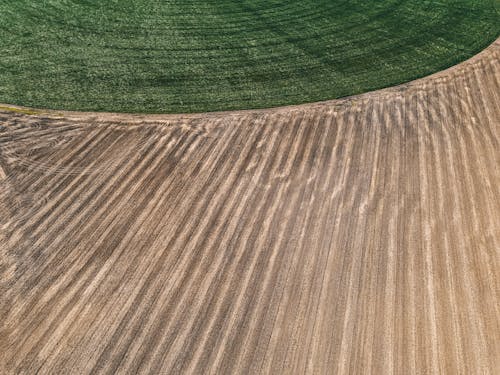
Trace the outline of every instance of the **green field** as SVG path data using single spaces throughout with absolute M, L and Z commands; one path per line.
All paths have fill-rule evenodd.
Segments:
M 0 0 L 0 102 L 42 108 L 127 112 L 176 113 L 271 107 L 339 98 L 409 81 L 449 67 L 474 55 L 491 43 L 500 33 L 500 0 L 315 0 L 212 0 L 208 1 L 192 0 L 80 0 Z

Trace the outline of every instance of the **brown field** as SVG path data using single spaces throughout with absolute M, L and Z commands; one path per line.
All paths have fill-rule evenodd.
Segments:
M 273 110 L 181 116 L 144 116 L 45 112 L 0 106 L 0 374 L 162 373 L 167 374 L 318 373 L 325 374 L 500 374 L 500 40 L 471 60 L 439 74 L 409 84 L 343 100 Z

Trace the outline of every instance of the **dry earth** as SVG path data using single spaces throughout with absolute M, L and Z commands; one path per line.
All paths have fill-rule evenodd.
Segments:
M 43 112 L 3 107 L 0 113 L 0 325 L 0 363 L 3 374 L 163 373 L 168 374 L 246 373 L 399 374 L 500 374 L 500 259 L 500 39 L 480 55 L 449 70 L 406 85 L 342 100 L 273 110 L 181 116 L 145 116 Z

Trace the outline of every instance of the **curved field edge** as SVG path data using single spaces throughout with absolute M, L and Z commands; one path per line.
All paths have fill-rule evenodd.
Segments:
M 500 212 L 499 128 L 500 122 L 500 43 L 479 58 L 415 84 L 348 99 L 282 110 L 177 116 L 128 116 L 99 118 L 100 114 L 73 114 L 70 119 L 12 113 L 0 113 L 0 288 L 0 368 L 6 373 L 297 373 L 497 374 L 500 317 L 498 307 Z
M 86 17 L 82 12 L 64 16 L 50 8 L 45 13 L 35 6 L 28 13 L 34 20 L 21 22 L 40 22 L 49 24 L 41 27 L 41 41 L 34 40 L 29 30 L 16 30 L 27 38 L 3 55 L 4 85 L 0 84 L 0 101 L 33 107 L 66 110 L 148 113 L 190 113 L 263 108 L 300 104 L 342 98 L 405 83 L 453 66 L 478 53 L 500 34 L 498 13 L 493 9 L 499 2 L 462 0 L 441 2 L 385 1 L 372 6 L 361 2 L 328 2 L 317 4 L 318 9 L 308 10 L 294 1 L 286 7 L 278 0 L 262 6 L 262 1 L 233 5 L 240 13 L 233 18 L 217 13 L 228 4 L 214 6 L 217 10 L 209 9 L 208 19 L 214 23 L 214 34 L 222 24 L 230 30 L 221 36 L 208 35 L 206 40 L 196 40 L 197 33 L 208 30 L 201 15 L 175 15 L 195 29 L 189 36 L 180 36 L 179 49 L 171 59 L 147 50 L 158 36 L 153 33 L 137 46 L 136 41 L 120 40 L 107 35 L 124 26 L 112 18 L 110 24 L 97 22 L 94 37 L 86 37 L 92 14 Z M 258 57 L 240 56 L 238 48 L 246 45 L 242 40 L 249 36 L 255 37 L 256 48 L 250 50 Z M 151 62 L 158 65 L 159 72 L 129 72 L 129 68 L 151 68 L 147 64 L 143 67 L 141 58 L 151 55 Z M 109 51 L 99 47 L 91 55 L 91 47 L 81 47 L 77 44 L 110 44 Z M 67 41 L 64 49 L 52 34 L 54 26 Z M 334 19 L 335 26 L 328 26 L 333 9 L 345 16 L 345 20 Z M 207 54 L 221 66 L 206 65 Z M 171 7 L 182 10 L 184 6 L 173 0 Z M 12 45 L 16 39 L 4 38 L 4 45 Z M 84 27 L 82 36 L 71 28 Z M 193 42 L 194 51 L 181 49 Z M 214 47 L 214 42 L 221 43 L 221 52 Z M 140 1 L 124 2 L 124 8 Z M 23 56 L 37 56 L 39 61 L 29 58 L 23 60 Z M 147 12 L 137 11 L 143 17 L 151 16 Z M 164 37 L 164 30 L 159 27 L 158 34 Z M 192 1 L 187 3 L 199 7 L 199 2 Z M 18 26 L 19 20 L 13 20 L 11 25 Z M 174 62 L 166 71 L 166 62 Z M 186 72 L 192 73 L 193 77 L 185 77 Z M 58 2 L 50 3 L 62 7 Z
M 201 118 L 214 117 L 212 118 L 253 114 L 262 114 L 272 112 L 287 112 L 291 110 L 301 110 L 318 107 L 329 106 L 342 105 L 346 103 L 354 103 L 359 100 L 372 96 L 384 96 L 406 90 L 416 85 L 420 85 L 428 81 L 432 81 L 461 71 L 465 69 L 469 66 L 488 59 L 500 46 L 500 36 L 484 49 L 470 58 L 457 64 L 437 72 L 408 82 L 363 93 L 340 98 L 300 104 L 278 106 L 266 108 L 256 108 L 237 110 L 203 112 L 179 113 L 153 113 L 90 111 L 83 111 L 61 110 L 46 108 L 38 108 L 13 104 L 0 102 L 0 112 L 11 113 L 16 113 L 21 115 L 44 116 L 63 118 L 93 118 L 101 120 L 132 121 L 143 121 L 149 119 L 153 121 L 157 120 Z

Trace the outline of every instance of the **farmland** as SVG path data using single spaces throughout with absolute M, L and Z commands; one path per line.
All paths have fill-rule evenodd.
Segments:
M 339 98 L 405 82 L 436 72 L 471 57 L 491 43 L 500 34 L 500 19 L 497 0 L 446 0 L 442 1 L 400 0 L 365 1 L 317 0 L 285 1 L 281 0 L 209 1 L 178 0 L 164 1 L 127 0 L 117 1 L 54 1 L 2 0 L 0 4 L 0 102 L 42 108 L 92 111 L 182 113 L 270 107 Z
M 445 72 L 405 85 L 347 99 L 280 109 L 193 115 L 133 115 L 49 112 L 8 107 L 0 108 L 0 370 L 1 374 L 261 374 L 498 374 L 500 331 L 499 297 L 500 201 L 500 39 L 480 55 Z
M 468 374 L 500 374 L 500 0 L 290 0 L 197 0 L 74 0 L 0 0 L 0 374 Z

